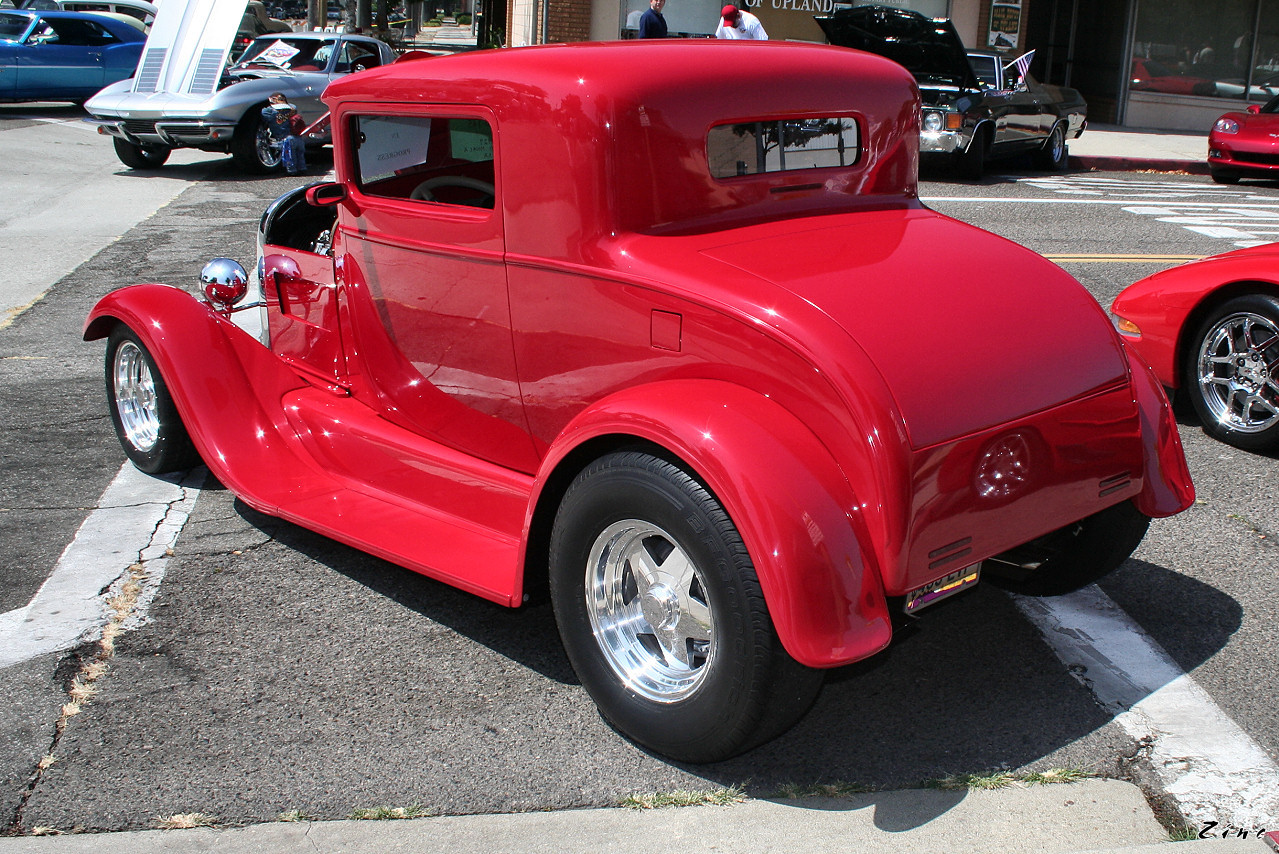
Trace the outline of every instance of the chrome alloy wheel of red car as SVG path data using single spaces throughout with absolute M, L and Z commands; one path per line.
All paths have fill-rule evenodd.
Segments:
M 121 426 L 129 445 L 143 452 L 150 452 L 158 442 L 160 426 L 156 399 L 155 384 L 148 360 L 138 345 L 127 339 L 117 348 L 114 361 L 113 381 L 114 403 L 119 415 Z
M 820 690 L 824 671 L 799 665 L 782 646 L 769 616 L 755 568 L 736 527 L 714 495 L 679 466 L 641 451 L 619 451 L 600 458 L 582 470 L 565 493 L 555 520 L 550 545 L 549 590 L 563 643 L 576 673 L 606 719 L 636 741 L 679 761 L 702 762 L 728 759 L 787 730 L 808 708 Z
M 151 475 L 185 470 L 200 464 L 201 459 L 183 423 L 167 386 L 152 356 L 133 330 L 120 323 L 109 335 L 105 367 L 105 382 L 111 418 L 121 444 L 129 458 L 141 470 Z
M 1279 440 L 1279 301 L 1260 295 L 1251 295 L 1231 301 L 1205 323 L 1196 339 L 1198 343 L 1194 356 L 1195 406 L 1209 431 L 1230 443 L 1251 449 L 1268 446 Z
M 635 518 L 617 522 L 600 533 L 591 551 L 586 577 L 589 617 L 607 660 L 619 678 L 644 697 L 657 702 L 671 702 L 686 696 L 697 689 L 715 653 L 714 621 L 701 572 L 669 534 L 653 524 Z

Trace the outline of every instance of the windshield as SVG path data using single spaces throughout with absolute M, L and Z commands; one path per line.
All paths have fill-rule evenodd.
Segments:
M 289 70 L 324 70 L 329 63 L 336 40 L 300 39 L 285 38 L 259 38 L 251 44 L 237 65 L 273 66 Z
M 16 42 L 21 40 L 30 26 L 30 19 L 24 15 L 0 13 L 0 41 Z

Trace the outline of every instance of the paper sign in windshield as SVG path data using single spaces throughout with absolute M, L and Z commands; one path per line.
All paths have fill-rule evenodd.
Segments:
M 276 42 L 254 57 L 254 60 L 266 61 L 281 67 L 287 67 L 287 63 L 300 52 L 299 49 L 280 40 Z

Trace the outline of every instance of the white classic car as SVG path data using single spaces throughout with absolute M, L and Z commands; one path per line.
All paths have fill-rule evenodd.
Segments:
M 280 91 L 307 121 L 319 119 L 325 111 L 319 97 L 330 81 L 348 73 L 391 63 L 396 55 L 385 43 L 367 36 L 328 32 L 274 33 L 258 36 L 235 64 L 228 66 L 228 57 L 245 8 L 218 0 L 166 0 L 155 20 L 135 77 L 105 88 L 84 105 L 99 132 L 112 137 L 120 161 L 137 170 L 162 166 L 174 148 L 187 147 L 230 153 L 241 168 L 253 172 L 268 172 L 280 167 L 280 152 L 265 132 L 261 112 L 271 94 Z M 307 142 L 321 144 L 326 140 L 314 137 Z

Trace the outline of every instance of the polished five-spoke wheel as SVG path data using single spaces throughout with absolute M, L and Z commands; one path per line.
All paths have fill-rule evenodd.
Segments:
M 1279 446 L 1279 300 L 1259 293 L 1232 299 L 1205 321 L 1194 339 L 1194 349 L 1188 355 L 1186 382 L 1191 398 L 1207 432 L 1224 441 L 1246 449 L 1257 450 Z
M 714 653 L 714 621 L 701 572 L 669 534 L 648 522 L 630 518 L 611 525 L 599 535 L 590 553 L 587 582 L 588 612 L 592 627 L 613 672 L 642 696 L 657 702 L 672 702 L 692 694 L 702 682 Z
M 113 366 L 113 383 L 114 405 L 118 411 L 122 430 L 129 445 L 143 452 L 149 452 L 154 449 L 159 437 L 160 424 L 157 404 L 155 384 L 149 361 L 139 345 L 131 340 L 124 340 L 116 350 Z
M 128 327 L 121 325 L 114 329 L 108 339 L 105 369 L 106 390 L 112 421 L 123 449 L 135 465 L 144 472 L 157 474 L 188 469 L 200 463 L 200 458 L 181 420 L 176 407 L 153 358 L 137 335 Z
M 726 759 L 785 731 L 805 712 L 821 686 L 822 672 L 799 665 L 784 649 L 773 626 L 753 564 L 732 520 L 707 488 L 676 463 L 636 451 L 609 454 L 587 465 L 568 488 L 555 518 L 549 552 L 550 591 L 561 636 L 572 665 L 604 717 L 633 740 L 677 760 L 702 762 Z

